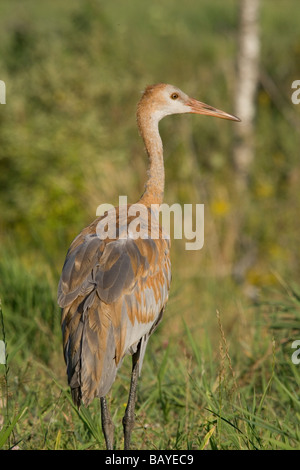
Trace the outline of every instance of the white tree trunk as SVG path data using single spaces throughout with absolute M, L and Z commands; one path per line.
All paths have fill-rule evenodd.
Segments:
M 237 60 L 237 76 L 235 100 L 235 114 L 243 120 L 239 125 L 235 126 L 236 134 L 236 144 L 234 150 L 234 162 L 237 174 L 236 175 L 238 185 L 243 186 L 247 185 L 247 178 L 250 165 L 254 158 L 253 120 L 255 115 L 256 105 L 256 93 L 259 76 L 259 61 L 260 51 L 259 20 L 258 22 L 260 0 L 240 0 L 239 50 Z

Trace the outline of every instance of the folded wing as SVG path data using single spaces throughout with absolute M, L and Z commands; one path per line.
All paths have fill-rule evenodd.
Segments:
M 97 224 L 100 219 L 96 219 L 90 226 L 83 230 L 70 246 L 63 269 L 58 289 L 58 302 L 62 309 L 62 325 L 64 354 L 67 367 L 68 378 L 74 402 L 79 406 L 81 401 L 87 406 L 95 396 L 105 396 L 110 389 L 125 355 L 134 353 L 140 347 L 140 370 L 148 339 L 161 319 L 164 307 L 167 301 L 171 275 L 169 252 L 169 240 L 163 238 L 160 230 L 160 238 L 154 240 L 149 237 L 144 239 L 121 238 L 101 240 L 97 235 Z

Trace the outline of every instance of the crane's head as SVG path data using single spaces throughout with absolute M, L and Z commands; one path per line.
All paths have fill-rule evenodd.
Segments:
M 207 115 L 221 118 L 236 121 L 240 121 L 240 118 L 213 107 L 188 96 L 177 87 L 167 84 L 155 84 L 147 87 L 143 94 L 138 107 L 138 114 L 143 109 L 147 109 L 147 112 L 157 119 L 157 121 L 161 120 L 165 116 L 173 114 L 190 113 Z

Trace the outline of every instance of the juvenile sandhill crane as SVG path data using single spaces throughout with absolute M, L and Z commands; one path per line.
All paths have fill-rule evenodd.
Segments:
M 124 448 L 129 450 L 131 433 L 134 425 L 134 415 L 137 381 L 141 371 L 144 355 L 149 338 L 160 323 L 167 300 L 171 280 L 170 251 L 170 241 L 164 237 L 161 228 L 157 239 L 151 239 L 149 219 L 153 215 L 152 204 L 162 204 L 164 192 L 164 173 L 163 148 L 158 127 L 159 122 L 164 116 L 180 113 L 192 113 L 208 115 L 235 121 L 240 121 L 236 117 L 189 97 L 179 89 L 171 85 L 157 84 L 146 88 L 138 105 L 137 112 L 137 124 L 148 155 L 150 164 L 145 190 L 139 201 L 146 209 L 145 226 L 149 228 L 145 238 L 133 238 L 128 230 L 127 238 L 119 236 L 130 224 L 132 217 L 126 215 L 125 222 L 116 217 L 116 236 L 112 238 L 104 237 L 100 238 L 97 234 L 97 227 L 105 215 L 97 218 L 74 239 L 67 254 L 58 289 L 58 302 L 62 310 L 63 349 L 67 368 L 68 381 L 74 403 L 79 407 L 82 402 L 86 406 L 96 397 L 100 398 L 102 427 L 107 449 L 113 449 L 114 427 L 105 397 L 110 390 L 126 353 L 132 355 L 132 366 L 131 381 L 128 402 L 123 420 L 124 438 Z M 116 215 L 120 214 L 120 208 L 116 208 Z M 109 211 L 105 216 L 110 218 Z

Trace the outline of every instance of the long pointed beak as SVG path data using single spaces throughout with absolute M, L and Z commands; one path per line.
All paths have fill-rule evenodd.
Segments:
M 188 104 L 191 113 L 207 115 L 220 118 L 225 119 L 236 121 L 242 121 L 237 117 L 235 116 L 218 109 L 215 108 L 209 105 L 196 100 L 197 99 L 190 98 Z

